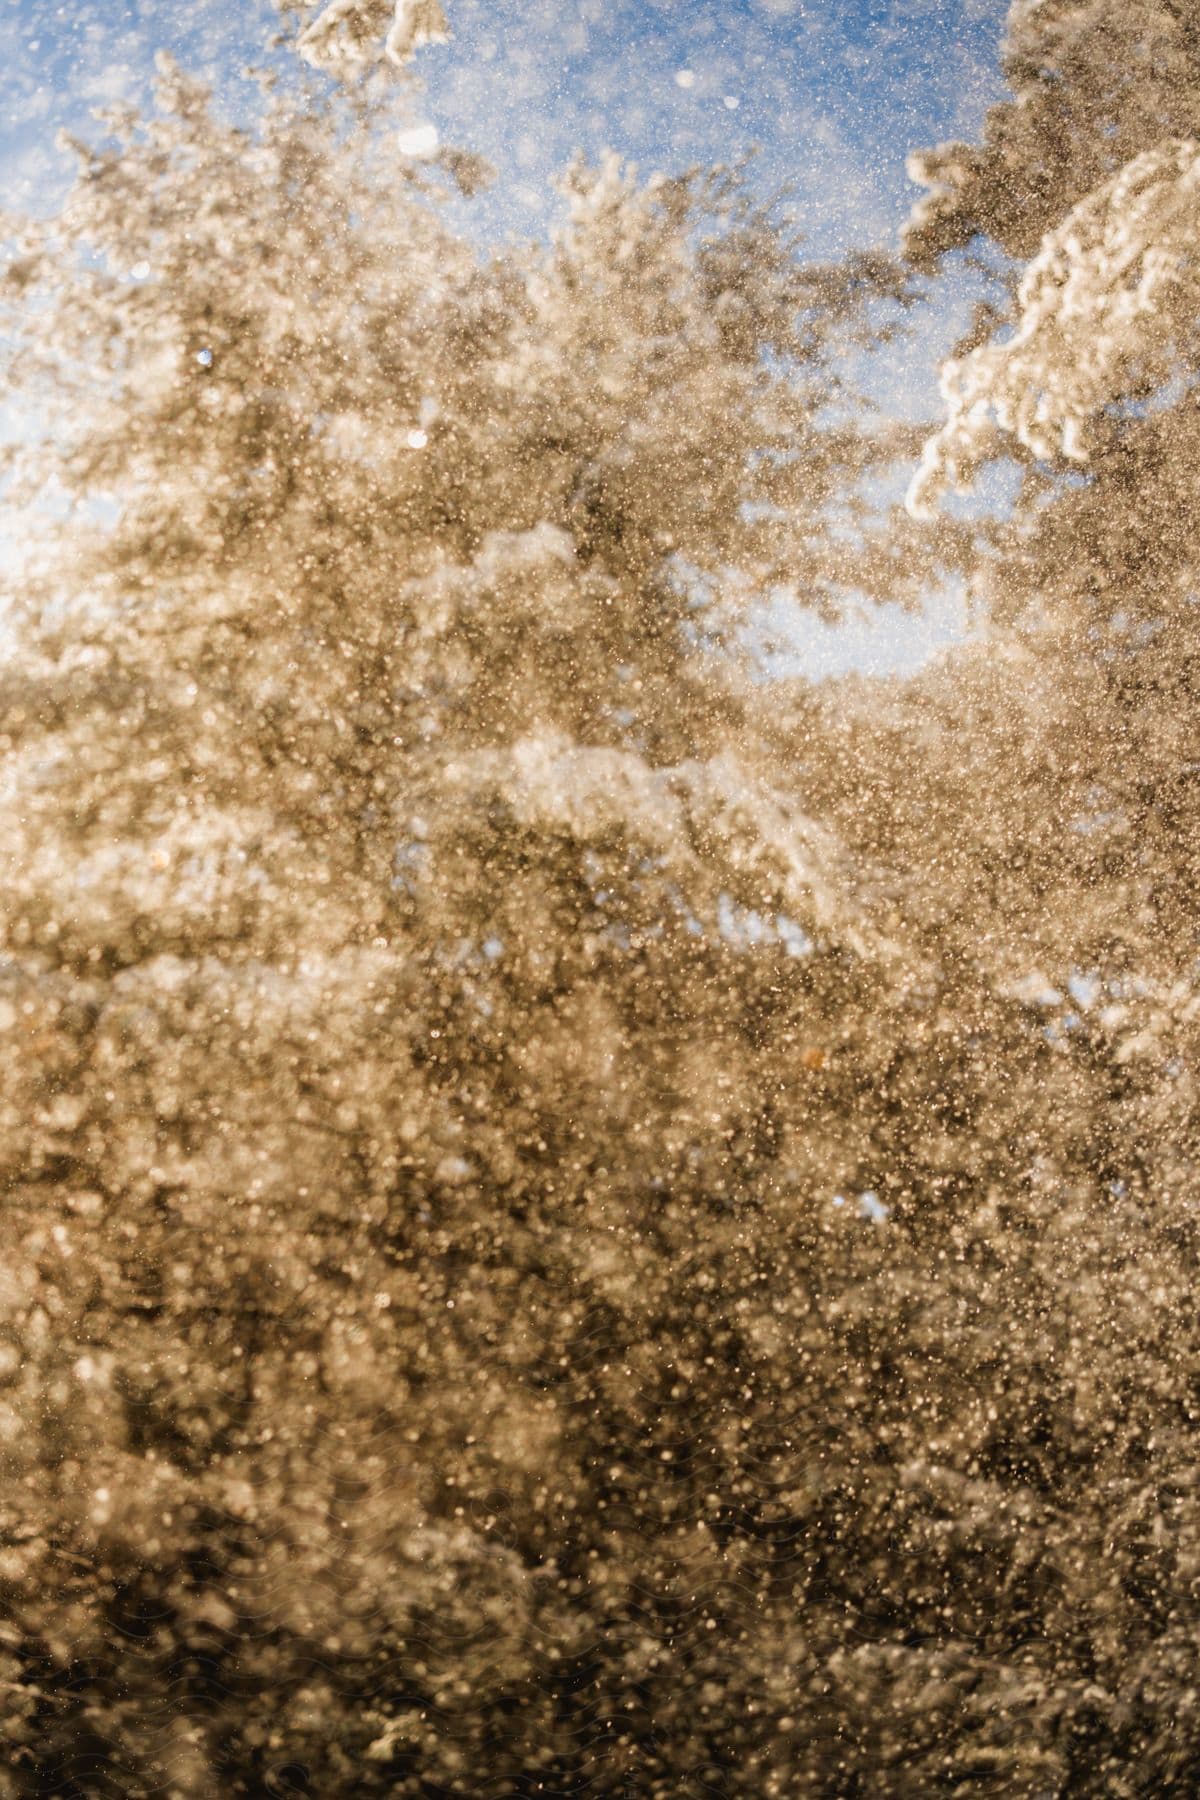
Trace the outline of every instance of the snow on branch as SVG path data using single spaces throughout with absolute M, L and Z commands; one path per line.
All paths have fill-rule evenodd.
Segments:
M 1120 402 L 1144 400 L 1171 379 L 1186 351 L 1182 336 L 1193 328 L 1197 297 L 1197 252 L 1200 247 L 1200 144 L 1191 139 L 1169 139 L 1135 158 L 1073 208 L 1059 227 L 1046 235 L 1019 288 L 1016 330 L 1006 341 L 992 341 L 943 366 L 941 384 L 947 420 L 928 444 L 907 498 L 910 512 L 926 517 L 946 487 L 966 488 L 980 464 L 1003 450 L 1005 436 L 1014 438 L 1038 459 L 1087 462 L 1097 417 Z
M 882 968 L 895 963 L 896 946 L 877 929 L 858 895 L 846 854 L 834 833 L 796 807 L 792 799 L 756 775 L 731 752 L 655 768 L 640 754 L 626 749 L 578 745 L 558 731 L 535 731 L 501 751 L 481 751 L 455 762 L 456 779 L 478 793 L 495 786 L 521 824 L 567 832 L 579 842 L 602 841 L 619 832 L 664 856 L 681 874 L 704 882 L 706 868 L 716 887 L 740 879 L 752 881 L 757 892 L 823 936 Z
M 439 0 L 390 0 L 332 0 L 302 33 L 297 43 L 301 56 L 313 66 L 335 75 L 349 74 L 382 57 L 399 67 L 404 65 L 416 51 L 428 45 L 448 41 L 448 25 Z

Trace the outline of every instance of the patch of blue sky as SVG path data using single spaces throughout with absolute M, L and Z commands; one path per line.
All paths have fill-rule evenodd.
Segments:
M 1067 985 L 1071 996 L 1081 1012 L 1088 1012 L 1093 1008 L 1104 991 L 1104 983 L 1098 971 L 1073 970 L 1068 979 Z
M 874 1190 L 867 1190 L 858 1195 L 855 1214 L 858 1219 L 877 1224 L 885 1223 L 891 1215 L 891 1207 L 882 1201 Z M 848 1198 L 846 1194 L 836 1193 L 831 1198 L 831 1203 L 834 1208 L 842 1209 L 847 1206 Z
M 456 43 L 452 53 L 423 59 L 430 119 L 447 139 L 465 139 L 499 166 L 516 228 L 543 215 L 547 177 L 579 150 L 594 158 L 609 146 L 648 170 L 737 159 L 757 149 L 757 178 L 766 188 L 792 188 L 800 223 L 815 254 L 837 253 L 849 244 L 892 239 L 912 197 L 903 164 L 910 147 L 975 130 L 998 85 L 996 54 L 1004 0 L 809 0 L 534 0 L 520 7 L 477 0 L 450 0 Z
M 770 607 L 755 634 L 760 662 L 766 676 L 797 677 L 820 681 L 855 675 L 875 679 L 913 675 L 969 638 L 973 625 L 961 583 L 950 583 L 926 596 L 918 609 L 887 603 L 850 604 L 842 618 L 831 622 L 784 594 Z

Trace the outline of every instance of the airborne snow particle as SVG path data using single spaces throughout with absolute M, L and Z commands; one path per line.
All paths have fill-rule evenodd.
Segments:
M 685 68 L 677 71 L 675 75 L 675 82 L 682 89 L 689 89 L 694 87 L 696 78 L 693 70 Z
M 424 158 L 434 156 L 439 148 L 439 133 L 436 125 L 430 122 L 425 122 L 401 130 L 397 134 L 397 145 L 402 155 L 417 158 Z
M 418 429 L 414 429 L 407 432 L 406 443 L 410 449 L 417 450 L 424 448 L 427 444 L 428 438 L 425 431 Z

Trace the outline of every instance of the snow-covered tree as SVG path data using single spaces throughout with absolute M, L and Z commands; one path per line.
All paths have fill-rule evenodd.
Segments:
M 785 573 L 819 604 L 848 576 L 856 479 L 886 451 L 847 421 L 837 371 L 873 300 L 904 289 L 884 258 L 813 268 L 729 172 L 637 183 L 613 164 L 567 178 L 568 221 L 551 245 L 485 261 L 443 225 L 432 186 L 455 170 L 400 160 L 374 117 L 272 106 L 252 130 L 220 124 L 197 86 L 166 66 L 152 119 L 116 113 L 57 219 L 19 224 L 5 282 L 7 372 L 32 421 L 14 491 L 64 497 L 13 593 L 3 697 L 4 1412 L 5 1729 L 23 1779 L 195 1794 L 278 1791 L 298 1768 L 318 1793 L 570 1791 L 584 1773 L 674 1795 L 734 1754 L 773 1791 L 788 1735 L 758 1711 L 787 1602 L 743 1519 L 766 1459 L 790 1482 L 814 1451 L 789 1439 L 793 1357 L 777 1349 L 809 1302 L 763 1279 L 829 1232 L 869 1256 L 862 1220 L 796 1209 L 795 1189 L 837 1179 L 842 1129 L 829 1069 L 863 1008 L 903 1005 L 909 974 L 890 932 L 884 883 L 849 865 L 764 734 L 764 697 L 739 653 L 740 620 Z M 761 1625 L 744 1584 L 765 1583 Z
M 1047 671 L 1039 749 L 1045 774 L 1035 803 L 1018 806 L 1009 824 L 1023 839 L 1042 838 L 1062 864 L 1077 861 L 1073 903 L 1046 912 L 1062 948 L 1074 942 L 1081 966 L 1118 957 L 1168 993 L 1190 979 L 1192 879 L 1190 700 L 1196 662 L 1197 514 L 1195 388 L 1197 367 L 1195 260 L 1200 222 L 1197 39 L 1189 13 L 1169 4 L 1113 9 L 1102 5 L 1013 7 L 1007 68 L 1018 91 L 990 115 L 978 169 L 955 198 L 948 186 L 917 209 L 910 241 L 920 259 L 984 230 L 1009 254 L 1035 248 L 1006 309 L 942 371 L 948 416 L 928 444 L 909 499 L 916 512 L 931 513 L 948 484 L 968 488 L 986 463 L 1005 456 L 1015 463 L 1020 479 L 1009 515 L 994 521 L 974 581 L 992 620 L 1017 622 L 1020 657 Z M 1040 246 L 1006 222 L 1008 197 L 1039 185 Z M 1049 117 L 1070 121 L 1069 149 L 1052 169 L 1046 135 Z M 944 208 L 942 238 L 926 236 L 930 205 Z
M 1180 7 L 1045 4 L 1012 8 L 1007 71 L 1016 93 L 990 114 L 981 147 L 950 146 L 916 162 L 933 189 L 914 216 L 908 247 L 920 267 L 968 245 L 1015 265 L 1013 286 L 944 370 L 948 419 L 930 443 L 913 499 L 931 511 L 945 488 L 1005 456 L 1017 477 L 1008 502 L 978 526 L 979 641 L 892 696 L 839 694 L 822 727 L 829 795 L 817 808 L 849 849 L 902 867 L 905 921 L 931 970 L 928 1022 L 948 1043 L 943 1171 L 926 1220 L 973 1276 L 946 1275 L 947 1323 L 934 1354 L 966 1372 L 953 1332 L 980 1332 L 998 1358 L 986 1401 L 1008 1446 L 1008 1470 L 972 1435 L 966 1391 L 953 1393 L 937 1437 L 960 1488 L 947 1492 L 944 1532 L 974 1542 L 1004 1596 L 986 1626 L 952 1627 L 940 1639 L 928 1739 L 905 1704 L 904 1658 L 892 1644 L 861 1656 L 877 1672 L 879 1708 L 901 1708 L 900 1739 L 965 1761 L 1002 1792 L 1185 1793 L 1196 1779 L 1194 1539 L 1185 1495 L 1200 1470 L 1195 1384 L 1200 1325 L 1195 1313 L 1197 1136 L 1196 846 L 1200 839 L 1193 726 L 1200 662 L 1196 609 L 1195 298 L 1197 38 L 1190 10 Z M 905 1076 L 921 1059 L 898 1051 L 890 1092 L 906 1095 L 915 1133 L 910 1190 L 928 1199 L 936 1112 Z M 989 1104 L 970 1108 L 972 1057 Z M 1013 1031 L 1006 1005 L 1025 1010 L 1028 1033 Z
M 1200 139 L 1168 140 L 1146 149 L 1072 208 L 1061 223 L 1047 233 L 1019 284 L 1014 330 L 949 361 L 942 376 L 949 417 L 929 442 L 911 494 L 914 507 L 928 514 L 930 493 L 949 482 L 963 486 L 987 457 L 1002 454 L 1010 440 L 1039 461 L 1086 464 L 1097 443 L 1128 437 L 1130 415 L 1177 402 L 1189 393 L 1197 364 L 1195 263 L 1200 234 Z
M 300 53 L 312 66 L 338 74 L 356 73 L 382 58 L 401 68 L 419 49 L 448 41 L 447 20 L 439 0 L 332 0 L 305 25 L 296 43 Z
M 1005 255 L 1038 257 L 1009 325 L 951 378 L 992 407 L 985 435 L 970 402 L 930 460 L 949 475 L 1007 445 L 1025 470 L 1013 512 L 975 534 L 990 635 L 907 689 L 764 684 L 743 651 L 759 602 L 785 584 L 812 606 L 920 581 L 922 537 L 877 538 L 868 483 L 895 448 L 843 381 L 907 279 L 883 256 L 816 267 L 728 170 L 638 181 L 614 163 L 569 172 L 554 240 L 486 257 L 447 226 L 439 190 L 479 178 L 470 158 L 405 159 L 367 71 L 407 7 L 305 8 L 299 48 L 350 81 L 349 96 L 228 126 L 178 69 L 164 68 L 155 116 L 113 115 L 56 219 L 9 222 L 3 357 L 29 426 L 7 496 L 36 540 L 11 588 L 0 716 L 2 1244 L 0 1267 L 0 1794 L 765 1795 L 1194 1792 L 1197 1763 L 1196 1291 L 1193 921 L 1191 479 L 1188 351 L 1187 126 L 1172 86 L 1116 141 L 1076 12 L 1045 3 L 1013 14 L 1019 91 L 911 239 L 923 263 L 987 230 Z M 1120 42 L 1146 44 L 1189 41 L 1182 13 L 1153 6 Z M 1073 132 L 1054 187 L 1046 148 L 1054 118 Z M 1120 233 L 1163 252 L 1121 265 Z

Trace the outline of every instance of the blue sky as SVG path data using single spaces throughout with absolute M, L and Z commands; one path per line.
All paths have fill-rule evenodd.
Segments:
M 577 149 L 594 156 L 609 146 L 649 170 L 735 159 L 756 146 L 758 178 L 767 186 L 791 184 L 801 225 L 814 253 L 827 254 L 857 243 L 892 244 L 915 193 L 903 173 L 907 150 L 951 136 L 973 136 L 999 88 L 998 50 L 1007 0 L 525 0 L 445 0 L 455 41 L 420 53 L 408 100 L 414 124 L 435 125 L 441 140 L 478 150 L 498 166 L 501 178 L 488 210 L 494 229 L 541 236 L 552 210 L 551 179 Z M 91 107 L 145 96 L 156 50 L 169 48 L 186 66 L 204 70 L 232 109 L 239 105 L 238 69 L 263 57 L 262 46 L 277 17 L 268 0 L 0 0 L 0 146 L 8 207 L 50 206 L 67 171 L 53 144 L 61 127 L 84 131 Z M 887 617 L 833 635 L 806 623 L 800 660 L 814 668 L 914 666 L 960 625 L 951 602 L 949 613 L 910 623 Z M 884 375 L 904 410 L 929 413 L 936 405 L 935 361 L 957 323 L 948 310 Z
M 427 90 L 413 95 L 414 115 L 436 124 L 443 138 L 480 150 L 500 165 L 505 188 L 536 230 L 550 174 L 579 147 L 593 155 L 609 145 L 649 169 L 733 157 L 758 144 L 764 180 L 794 182 L 814 249 L 893 236 L 912 194 L 902 170 L 907 149 L 950 135 L 972 135 L 998 87 L 997 54 L 1004 0 L 617 0 L 447 0 L 456 41 L 421 53 L 416 66 Z M 143 93 L 155 50 L 168 47 L 189 66 L 203 65 L 236 104 L 236 70 L 257 56 L 274 14 L 265 0 L 0 0 L 0 143 L 10 204 L 31 201 L 49 178 L 54 134 L 64 123 L 78 129 L 90 106 Z

